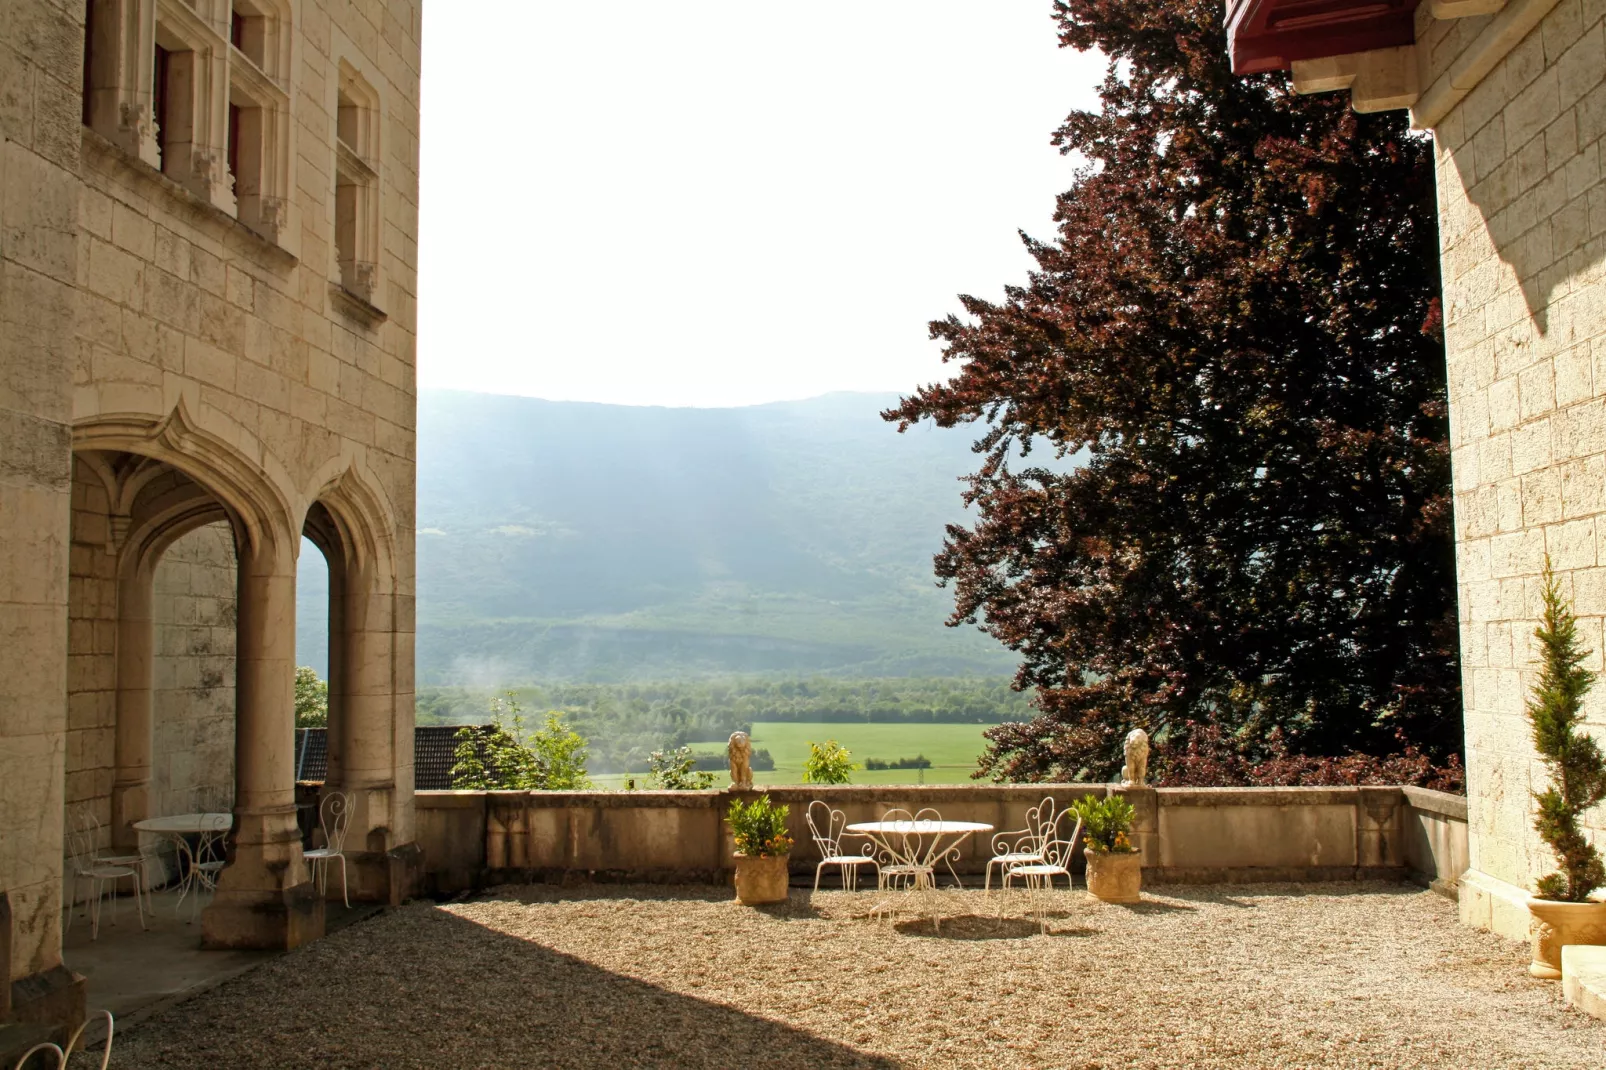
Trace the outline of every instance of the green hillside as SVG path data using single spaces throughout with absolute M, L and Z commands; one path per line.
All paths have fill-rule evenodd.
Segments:
M 836 394 L 805 401 L 726 409 L 679 409 L 583 404 L 451 391 L 423 391 L 419 402 L 417 682 L 492 687 L 506 682 L 659 680 L 727 675 L 996 676 L 1015 666 L 1007 651 L 977 630 L 944 628 L 951 595 L 933 585 L 930 565 L 946 524 L 962 517 L 959 477 L 975 466 L 968 433 L 921 427 L 900 436 L 877 416 L 894 395 Z M 324 628 L 315 593 L 316 565 L 303 580 L 300 660 L 321 667 Z

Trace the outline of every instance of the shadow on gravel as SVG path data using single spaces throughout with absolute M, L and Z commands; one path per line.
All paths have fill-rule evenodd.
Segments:
M 304 1070 L 338 1067 L 431 1070 L 446 1066 L 490 1070 L 540 1068 L 682 1068 L 708 1070 L 753 1066 L 776 1070 L 898 1070 L 900 1063 L 713 1002 L 666 990 L 436 908 L 396 916 L 381 940 L 378 929 L 348 933 L 353 939 L 321 942 L 283 956 L 191 1003 L 142 1022 L 115 1054 L 113 1066 L 181 1068 L 245 1067 Z M 618 938 L 628 943 L 632 934 L 622 927 Z
M 1001 918 L 985 915 L 960 915 L 941 918 L 940 928 L 934 927 L 930 918 L 917 918 L 895 923 L 894 928 L 900 935 L 923 938 L 962 941 L 1007 940 L 1025 939 L 1040 935 L 1041 929 L 1037 920 L 1020 917 Z M 1071 917 L 1068 913 L 1049 912 L 1050 928 L 1046 935 L 1054 937 L 1083 937 L 1096 935 L 1100 930 L 1083 927 L 1052 927 L 1053 919 Z

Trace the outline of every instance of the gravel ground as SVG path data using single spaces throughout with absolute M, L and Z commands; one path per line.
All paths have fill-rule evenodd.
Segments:
M 1526 948 L 1458 926 L 1452 902 L 1411 887 L 1347 885 L 1160 887 L 1134 908 L 1100 904 L 1078 891 L 1064 899 L 1045 936 L 1018 915 L 994 919 L 979 892 L 943 893 L 952 916 L 935 935 L 929 922 L 874 923 L 863 916 L 877 893 L 794 893 L 790 904 L 764 909 L 742 908 L 722 888 L 506 888 L 454 905 L 414 904 L 330 936 L 134 1026 L 118 1038 L 113 1067 L 612 1068 L 1170 1067 L 1591 1068 L 1606 1066 L 1606 1026 L 1563 1006 L 1557 984 L 1526 977 Z

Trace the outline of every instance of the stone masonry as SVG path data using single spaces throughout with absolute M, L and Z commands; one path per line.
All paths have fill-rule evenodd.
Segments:
M 1531 794 L 1546 778 L 1532 746 L 1524 704 L 1537 675 L 1532 635 L 1539 613 L 1540 576 L 1547 554 L 1571 599 L 1597 670 L 1602 668 L 1606 611 L 1606 141 L 1606 0 L 1424 0 L 1416 10 L 1415 44 L 1378 51 L 1292 62 L 1295 86 L 1305 92 L 1349 88 L 1360 111 L 1410 107 L 1414 126 L 1431 131 L 1435 142 L 1450 410 L 1467 754 L 1470 869 L 1460 884 L 1463 921 L 1521 939 L 1528 931 L 1527 892 L 1555 862 L 1533 829 Z M 1606 688 L 1598 688 L 1589 699 L 1588 726 L 1606 741 Z M 1606 847 L 1606 813 L 1589 817 L 1597 841 Z
M 420 3 L 416 0 L 0 0 L 0 639 L 8 656 L 0 670 L 0 889 L 9 905 L 11 1015 L 63 1023 L 81 1013 L 83 983 L 61 967 L 64 819 L 68 804 L 92 807 L 119 846 L 138 843 L 133 821 L 190 809 L 197 788 L 233 788 L 232 861 L 202 918 L 205 941 L 216 946 L 292 946 L 322 932 L 322 907 L 300 855 L 292 781 L 295 574 L 303 534 L 330 560 L 331 786 L 353 793 L 348 859 L 353 897 L 388 899 L 406 894 L 419 871 L 412 803 L 415 367 Z

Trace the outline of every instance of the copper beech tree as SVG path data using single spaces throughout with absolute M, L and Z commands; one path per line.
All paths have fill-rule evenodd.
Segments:
M 1053 241 L 1025 240 L 1037 266 L 998 303 L 962 296 L 964 313 L 931 324 L 957 374 L 883 414 L 903 429 L 918 421 L 980 425 L 979 464 L 965 491 L 974 522 L 950 527 L 935 570 L 957 593 L 952 625 L 977 622 L 1023 657 L 1016 683 L 1037 689 L 1035 720 L 993 728 L 980 776 L 1013 779 L 1110 775 L 1120 764 L 1120 741 L 1134 725 L 1149 730 L 1161 779 L 1289 783 L 1453 779 L 1461 734 L 1444 361 L 1437 302 L 1438 278 L 1431 142 L 1409 132 L 1404 114 L 1355 115 L 1345 94 L 1296 96 L 1285 75 L 1235 76 L 1229 71 L 1218 0 L 1069 0 L 1053 5 L 1063 46 L 1100 49 L 1110 60 L 1100 111 L 1071 113 L 1054 140 L 1082 160 L 1072 188 L 1058 199 Z M 1045 444 L 1062 462 L 1039 465 Z

